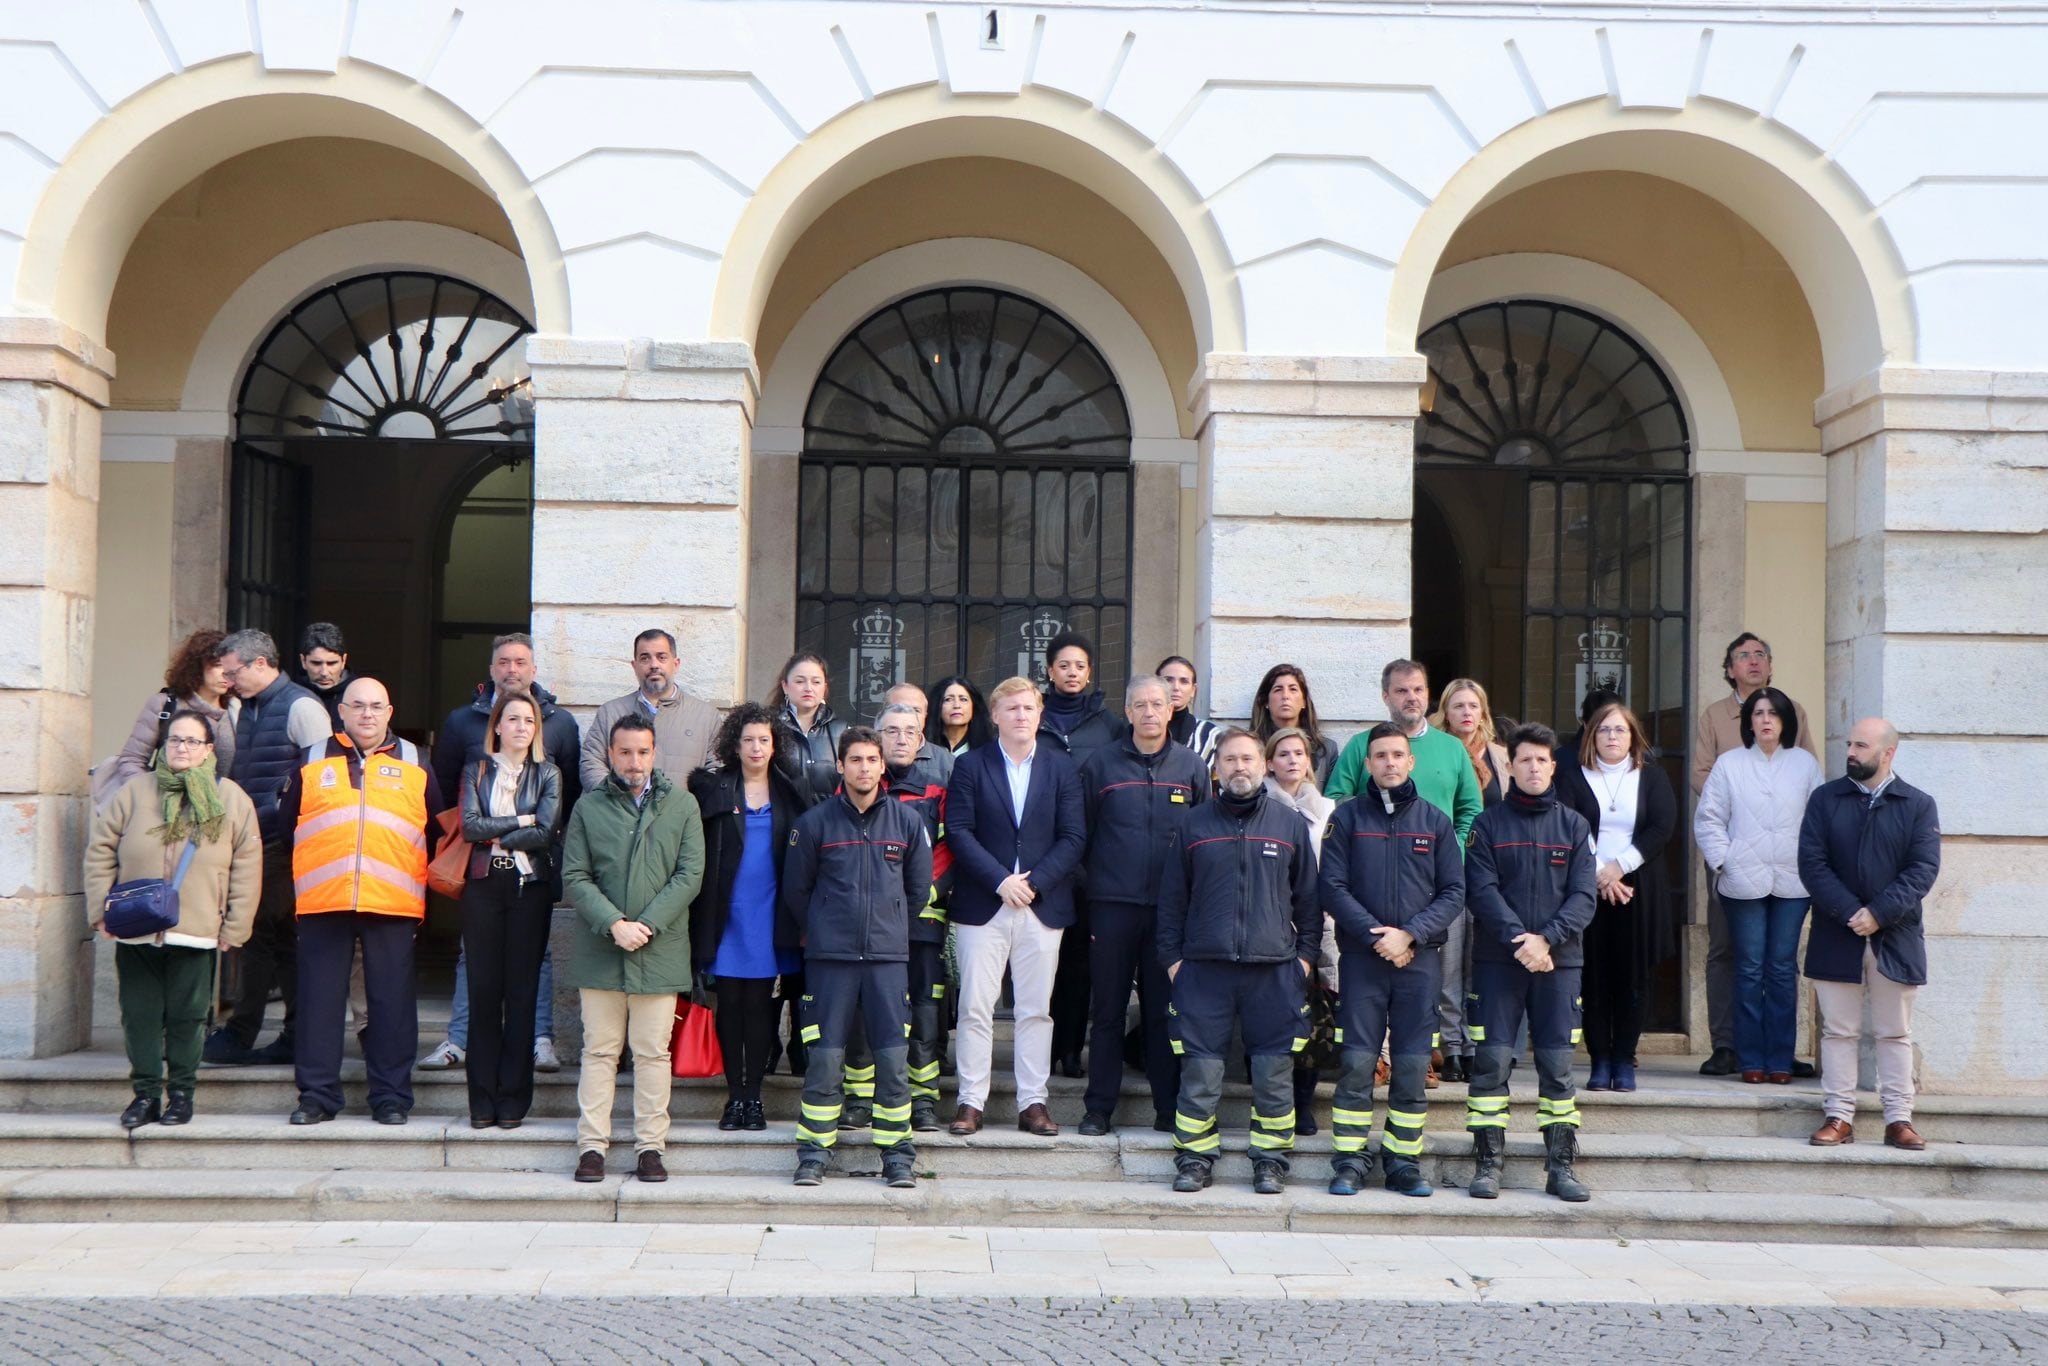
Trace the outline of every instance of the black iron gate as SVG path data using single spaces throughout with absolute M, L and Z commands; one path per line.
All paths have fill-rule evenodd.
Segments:
M 311 515 L 310 487 L 306 468 L 282 455 L 245 442 L 237 444 L 232 460 L 227 621 L 229 630 L 255 628 L 269 632 L 287 652 L 294 648 L 306 617 Z

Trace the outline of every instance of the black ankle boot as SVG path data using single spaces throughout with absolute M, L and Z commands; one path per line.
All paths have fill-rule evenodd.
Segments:
M 744 1102 L 738 1099 L 729 1099 L 726 1103 L 716 1127 L 722 1131 L 738 1131 L 744 1126 Z

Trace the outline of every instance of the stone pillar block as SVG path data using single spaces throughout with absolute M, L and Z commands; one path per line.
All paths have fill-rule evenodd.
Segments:
M 1261 675 L 1275 662 L 1295 662 L 1309 674 L 1321 720 L 1340 733 L 1381 714 L 1376 677 L 1382 663 L 1409 650 L 1411 521 L 1413 504 L 1413 428 L 1425 366 L 1419 357 L 1305 357 L 1211 354 L 1191 393 L 1202 459 L 1197 540 L 1197 654 L 1210 707 L 1218 716 L 1244 718 Z
M 630 639 L 641 630 L 658 626 L 677 635 L 683 687 L 723 707 L 739 699 L 746 651 L 745 570 L 748 555 L 747 468 L 758 382 L 749 348 L 740 344 L 601 341 L 537 335 L 528 342 L 536 402 L 536 449 L 533 626 L 551 685 L 572 706 L 588 709 L 631 688 Z
M 0 770 L 0 1057 L 42 1056 L 81 1047 L 89 1038 L 92 1016 L 90 943 L 80 892 L 87 821 L 90 649 L 96 554 L 100 419 L 113 369 L 112 356 L 84 336 L 50 319 L 0 318 L 0 749 L 9 760 Z

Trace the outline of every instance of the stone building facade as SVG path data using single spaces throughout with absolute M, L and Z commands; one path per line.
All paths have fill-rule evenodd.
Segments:
M 343 620 L 418 729 L 481 671 L 479 638 L 530 619 L 547 684 L 579 708 L 624 691 L 626 641 L 648 623 L 681 637 L 685 686 L 723 704 L 764 693 L 793 641 L 824 647 L 843 689 L 890 671 L 1009 673 L 1048 619 L 1090 626 L 1114 675 L 1177 651 L 1198 661 L 1210 710 L 1242 717 L 1268 664 L 1299 663 L 1335 730 L 1377 719 L 1379 662 L 1409 652 L 1494 683 L 1500 711 L 1561 719 L 1588 679 L 1617 680 L 1680 765 L 1692 708 L 1721 694 L 1721 648 L 1743 626 L 1772 639 L 1779 679 L 1838 743 L 1856 716 L 1884 713 L 1906 734 L 1899 769 L 1943 802 L 1945 854 L 1920 1031 L 1927 1086 L 2048 1092 L 2037 1024 L 2048 1005 L 2048 820 L 2020 787 L 2048 758 L 2048 331 L 2048 16 L 2037 6 L 1664 3 L 950 3 L 627 0 L 77 0 L 0 17 L 0 672 L 0 1053 L 70 1050 L 89 1028 L 91 955 L 78 898 L 88 765 L 118 743 L 175 641 L 199 625 Z M 1661 992 L 1666 1035 L 1701 1041 L 1695 922 Z M 1014 420 L 967 393 L 1007 358 L 1046 412 Z M 510 343 L 460 357 L 458 295 Z

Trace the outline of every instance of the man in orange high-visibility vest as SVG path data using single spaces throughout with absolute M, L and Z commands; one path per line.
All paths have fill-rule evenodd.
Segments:
M 300 1099 L 289 1121 L 298 1126 L 331 1120 L 345 1103 L 339 1079 L 351 967 L 360 943 L 370 1018 L 362 1037 L 372 1117 L 381 1124 L 404 1124 L 413 1103 L 410 1074 L 419 1036 L 413 942 L 425 912 L 427 865 L 443 800 L 434 774 L 411 743 L 390 735 L 391 706 L 386 688 L 373 678 L 357 678 L 348 685 L 339 706 L 344 732 L 304 751 L 302 766 L 289 778 L 280 800 L 280 818 L 293 832 L 292 870 L 297 910 L 299 1017 L 294 1071 Z

